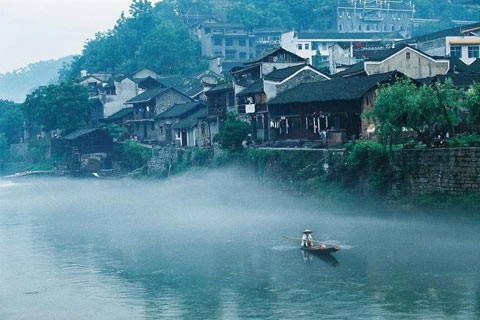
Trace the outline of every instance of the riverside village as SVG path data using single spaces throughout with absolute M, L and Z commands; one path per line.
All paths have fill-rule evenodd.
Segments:
M 75 37 L 75 31 L 101 28 L 99 22 L 116 21 L 111 30 L 97 31 L 75 55 L 33 63 L 0 77 L 0 320 L 38 319 L 162 320 L 419 319 L 480 319 L 480 0 L 123 0 L 67 1 L 37 0 L 33 1 L 1 1 L 3 29 L 0 65 L 46 48 L 49 55 Z M 41 38 L 36 46 L 26 34 Z
M 104 177 L 136 173 L 167 176 L 180 169 L 179 163 L 193 165 L 224 157 L 227 152 L 242 151 L 257 155 L 262 151 L 270 156 L 270 167 L 283 166 L 269 171 L 274 175 L 285 169 L 298 171 L 299 167 L 283 163 L 277 159 L 306 159 L 301 168 L 315 163 L 315 171 L 305 175 L 333 175 L 348 172 L 345 166 L 352 145 L 368 142 L 380 144 L 387 150 L 388 175 L 378 163 L 357 170 L 358 181 L 368 182 L 376 172 L 389 178 L 379 184 L 392 195 L 445 194 L 459 195 L 480 192 L 480 160 L 479 139 L 461 140 L 465 136 L 478 137 L 478 109 L 468 108 L 469 95 L 478 95 L 480 79 L 480 22 L 456 22 L 457 26 L 428 34 L 412 37 L 411 30 L 423 22 L 414 18 L 415 8 L 411 1 L 346 1 L 345 5 L 336 7 L 336 26 L 331 30 L 286 30 L 279 28 L 248 29 L 241 21 L 224 21 L 208 15 L 185 16 L 184 21 L 192 37 L 199 42 L 202 57 L 209 63 L 204 71 L 186 76 L 162 74 L 147 64 L 129 75 L 107 70 L 82 70 L 76 75 L 75 86 L 80 86 L 88 93 L 89 107 L 88 124 L 67 131 L 56 128 L 45 129 L 44 123 L 26 118 L 20 139 L 10 145 L 10 156 L 26 166 L 17 172 L 8 172 L 5 160 L 2 165 L 3 174 L 28 175 L 43 173 L 66 175 Z M 137 151 L 136 161 L 120 156 L 117 150 L 129 146 Z M 40 169 L 31 166 L 35 152 L 45 162 L 51 162 L 51 167 Z M 407 97 L 410 93 L 418 96 L 420 102 L 409 104 Z M 399 113 L 400 120 L 393 120 L 381 112 Z M 408 108 L 421 108 L 409 115 Z M 235 124 L 247 129 L 239 132 Z M 437 102 L 440 111 L 434 109 Z

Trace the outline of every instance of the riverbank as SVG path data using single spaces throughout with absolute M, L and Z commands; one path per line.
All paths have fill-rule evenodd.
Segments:
M 335 149 L 273 148 L 248 148 L 233 152 L 215 148 L 192 148 L 186 149 L 166 148 L 150 152 L 151 156 L 140 168 L 133 171 L 108 170 L 108 178 L 127 176 L 144 179 L 162 179 L 199 168 L 213 169 L 232 166 L 251 172 L 266 185 L 300 196 L 313 197 L 326 201 L 361 202 L 379 201 L 392 206 L 400 206 L 406 208 L 426 208 L 449 212 L 452 208 L 472 212 L 480 212 L 480 193 L 474 188 L 480 176 L 478 161 L 479 148 L 441 149 L 420 151 L 416 150 L 408 150 L 393 154 L 389 154 L 376 144 L 371 142 L 348 145 L 344 148 Z M 7 169 L 17 168 L 16 173 L 10 172 L 11 178 L 41 172 L 51 173 L 55 171 L 45 163 L 26 169 L 19 165 L 8 164 Z M 84 176 L 99 178 L 105 176 L 99 172 L 87 172 Z

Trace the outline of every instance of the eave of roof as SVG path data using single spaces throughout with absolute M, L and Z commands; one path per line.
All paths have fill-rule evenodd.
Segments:
M 218 84 L 209 90 L 204 93 L 207 95 L 212 94 L 229 91 L 233 91 L 233 85 L 230 81 L 229 83 L 219 84 Z
M 125 102 L 125 104 L 132 104 L 136 103 L 147 102 L 158 96 L 171 88 L 159 87 L 155 88 L 154 88 L 147 90 L 140 94 L 132 98 Z
M 420 42 L 432 40 L 445 37 L 452 36 L 459 36 L 463 34 L 465 32 L 471 32 L 473 28 L 473 30 L 478 30 L 480 27 L 480 22 L 476 22 L 468 25 L 454 27 L 452 28 L 439 31 L 415 37 L 409 40 L 409 42 Z
M 78 129 L 74 131 L 63 137 L 63 139 L 68 140 L 73 140 L 79 137 L 90 133 L 101 129 L 95 128 L 89 128 L 87 129 Z
M 126 107 L 128 108 L 124 108 L 114 113 L 108 117 L 106 118 L 110 120 L 120 119 L 125 116 L 131 113 L 133 113 L 133 107 Z
M 269 102 L 269 105 L 296 103 L 303 103 L 322 102 L 340 100 L 352 100 L 361 98 L 364 94 L 382 82 L 392 79 L 399 72 L 390 72 L 382 74 L 358 77 L 338 78 L 330 80 L 320 81 L 302 84 L 295 87 L 280 94 Z
M 173 125 L 172 126 L 173 129 L 188 129 L 192 128 L 197 124 L 199 120 L 207 117 L 207 111 L 206 107 L 197 111 L 193 114 L 179 121 Z
M 182 104 L 178 104 L 174 105 L 165 111 L 155 116 L 155 119 L 163 119 L 180 117 L 189 112 L 197 108 L 201 108 L 206 106 L 201 102 L 197 101 L 193 101 L 195 102 L 191 102 Z
M 263 79 L 259 79 L 250 85 L 242 91 L 237 94 L 238 97 L 245 96 L 253 95 L 255 94 L 264 92 L 264 88 Z

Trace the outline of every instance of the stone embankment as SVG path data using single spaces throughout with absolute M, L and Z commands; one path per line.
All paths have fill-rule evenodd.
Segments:
M 440 193 L 455 195 L 460 195 L 472 192 L 480 193 L 480 148 L 439 148 L 419 150 L 408 149 L 395 152 L 392 159 L 393 178 L 391 188 L 393 196 L 416 196 L 425 194 Z M 345 149 L 304 149 L 300 148 L 266 149 L 253 149 L 254 155 L 251 153 L 244 158 L 246 167 L 254 165 L 255 169 L 260 176 L 271 177 L 276 177 L 288 183 L 293 180 L 306 182 L 313 177 L 327 174 L 330 179 L 338 179 L 338 175 L 347 172 L 343 169 L 346 162 Z M 169 174 L 170 169 L 180 162 L 195 164 L 195 151 L 182 149 L 168 148 L 163 148 L 158 150 L 148 165 L 148 172 L 163 172 Z M 219 149 L 209 149 L 207 156 L 210 160 L 226 153 Z M 363 177 L 359 177 L 359 183 L 366 183 L 362 179 Z
M 411 196 L 424 194 L 441 193 L 459 195 L 474 192 L 480 193 L 480 148 L 436 148 L 438 149 L 415 150 L 403 150 L 395 153 L 393 163 L 394 172 L 396 172 L 393 187 L 394 191 Z

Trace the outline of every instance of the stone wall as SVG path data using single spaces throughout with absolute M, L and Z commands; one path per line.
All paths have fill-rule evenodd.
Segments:
M 395 173 L 392 187 L 394 193 L 412 196 L 424 194 L 439 193 L 444 193 L 458 195 L 472 192 L 476 192 L 480 193 L 480 148 L 452 148 L 448 149 L 440 148 L 439 149 L 417 150 L 403 150 L 394 154 L 394 169 Z

